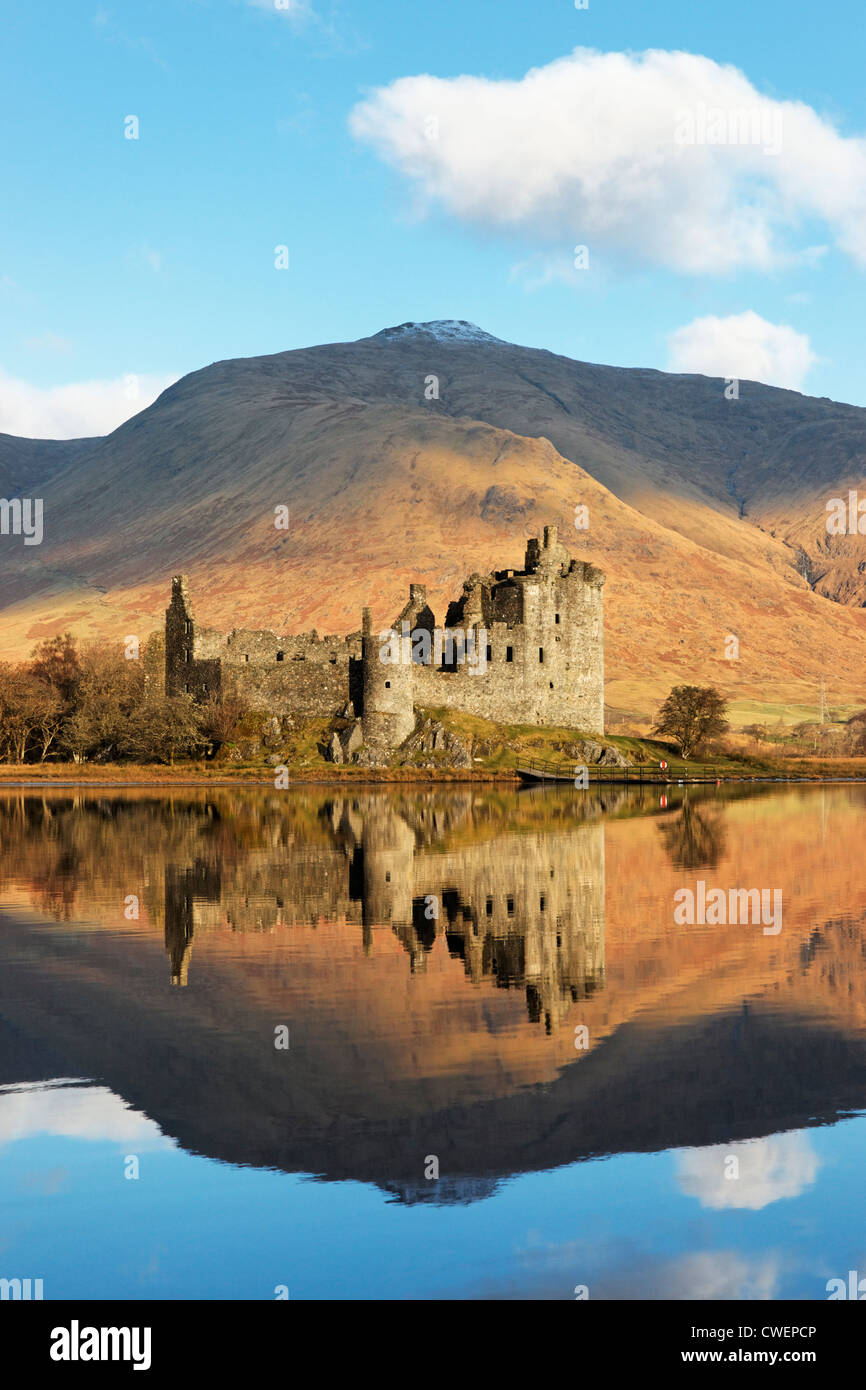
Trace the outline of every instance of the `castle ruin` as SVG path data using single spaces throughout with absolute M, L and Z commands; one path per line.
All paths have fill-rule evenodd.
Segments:
M 309 633 L 282 637 L 270 631 L 235 629 L 228 634 L 198 627 L 192 612 L 187 577 L 175 576 L 165 626 L 166 694 L 189 693 L 199 700 L 228 691 L 236 692 L 251 708 L 306 717 L 340 715 L 349 705 L 360 719 L 364 745 L 393 750 L 415 729 L 417 710 L 443 708 L 470 713 L 495 722 L 564 727 L 594 733 L 604 732 L 602 572 L 588 562 L 576 559 L 558 542 L 556 526 L 547 526 L 542 540 L 528 540 L 523 568 L 469 576 L 458 599 L 450 603 L 441 629 L 427 601 L 425 585 L 411 584 L 408 601 L 390 629 L 375 633 L 370 608 L 363 609 L 362 631 L 343 637 Z

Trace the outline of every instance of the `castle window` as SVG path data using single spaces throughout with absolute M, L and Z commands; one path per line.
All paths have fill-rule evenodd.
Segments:
M 549 683 L 549 687 L 552 691 L 554 689 L 554 685 L 553 682 L 551 682 Z
M 555 623 L 558 624 L 560 623 L 560 614 L 556 612 L 555 617 Z
M 249 654 L 245 654 L 244 657 L 245 662 L 249 662 Z
M 540 647 L 539 650 L 539 661 L 542 665 L 544 661 L 544 649 Z
M 184 658 L 186 663 L 189 663 L 191 658 L 191 654 L 189 649 L 186 649 L 184 653 Z
M 506 649 L 506 662 L 509 663 L 513 662 L 513 647 L 509 645 Z
M 385 687 L 386 689 L 390 689 L 391 684 L 389 680 L 385 682 Z
M 510 917 L 514 915 L 514 897 L 507 897 L 507 912 Z
M 486 903 L 486 916 L 493 916 L 493 898 L 487 898 Z
M 492 646 L 487 645 L 486 650 L 486 658 L 487 662 L 492 662 Z
M 190 633 L 192 625 L 191 621 L 189 619 L 185 619 L 184 628 L 185 633 Z
M 284 662 L 284 654 L 282 651 L 278 651 L 276 655 L 276 662 Z
M 544 895 L 540 895 L 539 904 L 540 911 L 544 911 L 546 906 L 546 901 Z
M 189 683 L 185 683 L 185 692 L 188 693 L 190 692 L 190 687 Z
M 336 654 L 332 654 L 330 657 L 330 664 L 336 664 L 337 659 Z

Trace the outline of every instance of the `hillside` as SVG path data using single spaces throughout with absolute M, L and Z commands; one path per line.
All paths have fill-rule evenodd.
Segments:
M 217 363 L 181 379 L 147 409 L 102 440 L 54 442 L 0 438 L 0 485 L 45 500 L 45 539 L 39 548 L 8 537 L 0 545 L 0 657 L 23 657 L 38 639 L 71 626 L 83 636 L 145 635 L 161 623 L 173 572 L 188 571 L 198 618 L 208 624 L 347 631 L 358 627 L 362 604 L 371 602 L 377 622 L 399 611 L 410 579 L 425 581 L 438 616 L 470 571 L 521 563 L 526 537 L 555 520 L 565 543 L 605 569 L 607 701 L 615 709 L 649 711 L 675 680 L 714 681 L 744 708 L 762 704 L 813 708 L 822 671 L 831 706 L 860 707 L 866 666 L 866 548 L 862 537 L 827 537 L 825 502 L 860 485 L 866 471 L 866 410 L 741 381 L 739 401 L 726 401 L 721 380 L 592 365 L 502 342 L 471 325 L 403 325 L 356 342 Z M 274 530 L 274 507 L 290 507 L 290 532 Z M 739 637 L 740 660 L 724 659 L 727 634 Z M 578 504 L 589 506 L 589 531 L 573 527 Z M 425 400 L 425 382 L 438 376 L 439 399 Z

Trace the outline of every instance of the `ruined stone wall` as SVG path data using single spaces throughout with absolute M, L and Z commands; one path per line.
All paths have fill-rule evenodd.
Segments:
M 462 596 L 447 607 L 447 627 L 462 631 L 485 629 L 486 667 L 479 669 L 469 660 L 444 670 L 441 664 L 384 663 L 380 658 L 380 640 L 365 609 L 363 634 L 321 637 L 315 632 L 285 637 L 269 631 L 238 628 L 227 634 L 196 627 L 185 576 L 175 576 L 166 621 L 166 692 L 188 692 L 199 699 L 222 690 L 235 690 L 253 710 L 320 718 L 340 713 L 351 700 L 357 715 L 363 714 L 365 743 L 393 749 L 413 730 L 416 709 L 444 707 L 501 723 L 520 723 L 601 733 L 604 727 L 602 573 L 558 544 L 556 527 L 545 527 L 543 543 L 533 538 L 527 545 L 524 570 L 472 576 L 464 583 Z M 395 622 L 395 629 L 434 631 L 435 620 L 423 585 L 412 584 L 408 603 Z
M 166 613 L 166 693 L 190 693 L 197 699 L 228 691 L 236 692 L 252 709 L 310 717 L 338 714 L 351 699 L 360 707 L 362 690 L 361 635 L 319 637 L 316 632 L 286 637 L 264 630 L 236 629 L 228 634 L 198 627 L 193 616 L 186 576 L 174 577 L 171 603 Z
M 171 603 L 166 611 L 165 644 L 165 687 L 167 696 L 188 693 L 199 701 L 220 692 L 222 684 L 220 662 L 210 639 L 214 634 L 197 635 L 195 621 L 190 607 L 187 577 L 180 574 L 173 579 Z
M 500 723 L 560 726 L 586 732 L 603 733 L 604 719 L 602 573 L 590 564 L 576 560 L 557 542 L 555 528 L 545 528 L 544 545 L 530 540 L 525 572 L 506 571 L 489 577 L 473 576 L 465 583 L 462 597 L 448 607 L 448 628 L 486 632 L 484 668 L 470 660 L 446 669 L 436 662 L 398 666 L 381 662 L 379 641 L 365 645 L 365 689 L 371 693 L 365 708 L 365 738 L 385 738 L 373 709 L 386 711 L 395 728 L 416 708 L 444 708 L 466 712 Z M 415 586 L 415 597 L 399 617 L 411 620 L 422 612 L 423 593 Z
M 342 650 L 330 657 L 298 656 L 268 666 L 264 662 L 236 663 L 222 667 L 225 688 L 235 691 L 254 710 L 261 710 L 280 715 L 295 714 L 301 717 L 325 717 L 339 714 L 351 699 L 357 710 L 361 701 L 362 678 L 360 641 L 355 645 L 344 641 Z

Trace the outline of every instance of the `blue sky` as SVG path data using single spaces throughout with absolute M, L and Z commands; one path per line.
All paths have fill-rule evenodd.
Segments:
M 0 77 L 4 196 L 0 210 L 0 430 L 37 436 L 101 432 L 140 408 L 169 380 L 214 361 L 360 337 L 408 319 L 466 318 L 498 336 L 595 362 L 749 375 L 866 406 L 862 356 L 866 262 L 866 128 L 863 12 L 855 0 L 696 5 L 693 0 L 593 0 L 581 11 L 569 0 L 440 0 L 313 1 L 289 12 L 267 0 L 144 0 L 136 4 L 5 5 Z M 779 121 L 784 140 L 777 151 L 670 134 L 702 104 L 711 112 L 745 109 Z M 275 247 L 288 246 L 289 269 L 275 268 Z M 574 268 L 576 245 L 588 246 L 588 268 Z M 138 117 L 139 139 L 125 138 L 127 117 Z
M 218 1162 L 183 1150 L 154 1123 L 104 1088 L 65 1085 L 55 1089 L 21 1086 L 0 1096 L 0 1214 L 4 1219 L 6 1277 L 43 1278 L 43 1298 L 237 1298 L 272 1300 L 281 1284 L 293 1299 L 538 1298 L 572 1300 L 580 1283 L 592 1299 L 660 1297 L 678 1299 L 827 1299 L 829 1280 L 864 1275 L 862 1227 L 849 1216 L 861 1207 L 864 1118 L 717 1146 L 611 1157 L 498 1181 L 487 1198 L 466 1204 L 400 1203 L 378 1188 L 352 1181 L 336 1182 Z M 733 1153 L 740 1165 L 737 1183 L 726 1180 L 724 1166 Z M 124 1181 L 129 1154 L 139 1158 L 139 1179 Z

